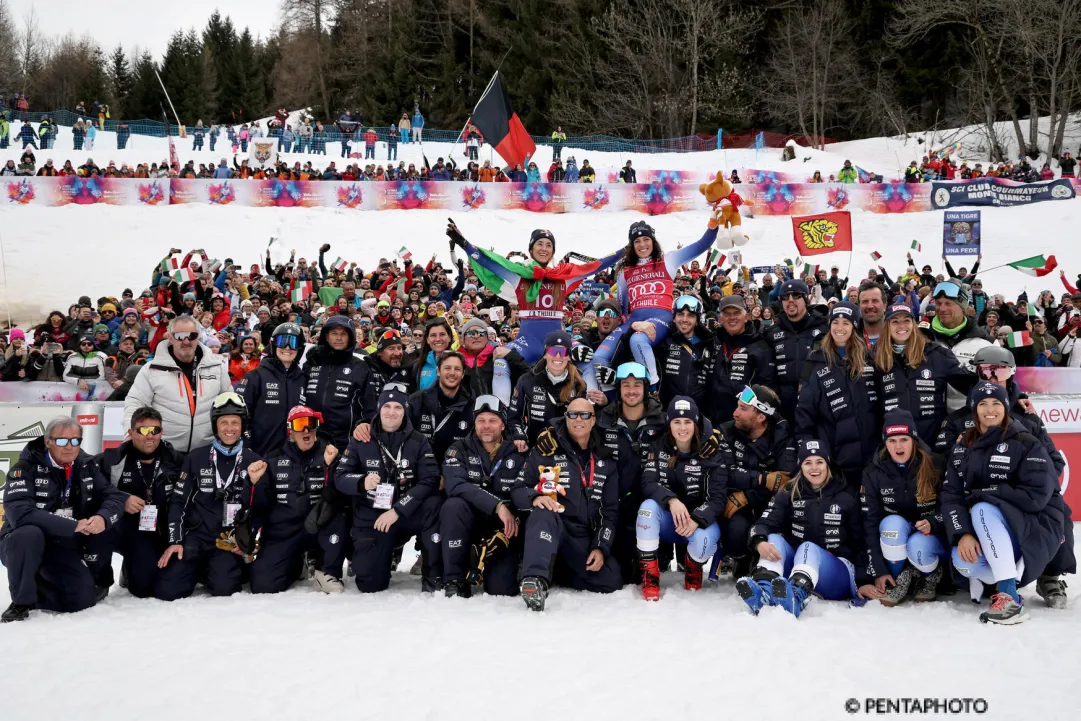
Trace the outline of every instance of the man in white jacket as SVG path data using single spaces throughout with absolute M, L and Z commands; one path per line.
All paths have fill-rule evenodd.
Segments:
M 63 376 L 64 381 L 78 386 L 80 390 L 87 391 L 92 383 L 105 383 L 105 376 L 107 355 L 95 349 L 94 336 L 86 335 L 80 338 L 77 352 L 71 353 L 66 360 Z
M 195 321 L 189 316 L 180 316 L 171 322 L 167 336 L 158 346 L 154 357 L 148 361 L 137 377 L 125 401 L 123 424 L 127 426 L 134 411 L 143 406 L 154 407 L 163 417 L 163 438 L 178 451 L 185 454 L 196 448 L 209 445 L 213 437 L 210 415 L 214 400 L 219 394 L 232 389 L 225 356 L 214 355 L 211 349 L 198 342 L 199 331 Z

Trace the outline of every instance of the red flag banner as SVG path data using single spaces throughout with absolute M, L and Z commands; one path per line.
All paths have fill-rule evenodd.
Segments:
M 527 158 L 535 153 L 536 147 L 521 121 L 511 107 L 510 100 L 503 86 L 501 74 L 497 71 L 475 107 L 471 119 L 474 126 L 481 132 L 485 139 L 512 168 L 520 163 L 524 166 Z
M 793 240 L 800 253 L 804 257 L 840 251 L 852 251 L 851 215 L 848 211 L 838 211 L 805 216 L 792 216 Z

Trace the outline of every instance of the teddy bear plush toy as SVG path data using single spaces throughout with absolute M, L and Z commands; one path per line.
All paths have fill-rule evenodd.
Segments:
M 558 502 L 558 496 L 566 494 L 565 490 L 559 485 L 560 470 L 560 466 L 539 466 L 539 481 L 534 489 L 540 494 L 548 497 Z M 561 513 L 564 509 L 561 503 L 559 507 Z
M 751 238 L 742 227 L 742 220 L 739 209 L 741 205 L 753 206 L 753 201 L 746 201 L 736 193 L 731 183 L 725 179 L 723 171 L 719 171 L 711 182 L 699 185 L 699 189 L 713 209 L 713 216 L 709 222 L 709 228 L 719 228 L 716 245 L 722 251 L 747 244 Z

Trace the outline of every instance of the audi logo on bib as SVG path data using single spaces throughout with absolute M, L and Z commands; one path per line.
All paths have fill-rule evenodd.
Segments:
M 664 261 L 653 261 L 640 265 L 623 269 L 632 312 L 640 308 L 658 308 L 666 310 L 671 310 L 673 306 L 672 294 L 673 290 L 673 282 L 664 265 Z

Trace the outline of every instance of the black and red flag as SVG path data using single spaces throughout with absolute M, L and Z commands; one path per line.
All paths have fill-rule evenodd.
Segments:
M 524 166 L 527 158 L 534 154 L 536 147 L 517 114 L 512 110 L 509 97 L 504 89 L 500 73 L 496 72 L 474 109 L 472 116 L 472 122 L 508 165 L 513 168 L 520 163 Z

